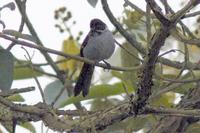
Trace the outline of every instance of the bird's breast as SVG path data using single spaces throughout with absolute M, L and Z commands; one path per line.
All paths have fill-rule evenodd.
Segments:
M 107 30 L 107 31 L 104 32 L 99 35 L 93 36 L 89 38 L 86 46 L 84 47 L 83 52 L 84 57 L 88 58 L 92 60 L 99 61 L 110 58 L 110 57 L 113 53 L 115 49 L 115 45 L 114 42 L 115 44 L 114 38 L 111 32 Z

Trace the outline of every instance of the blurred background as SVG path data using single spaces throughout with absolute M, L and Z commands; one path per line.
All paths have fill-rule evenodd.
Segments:
M 129 46 L 123 37 L 118 33 L 105 14 L 99 0 L 95 8 L 90 5 L 87 0 L 27 0 L 26 4 L 27 14 L 44 46 L 55 50 L 59 50 L 71 54 L 79 54 L 79 48 L 84 38 L 88 34 L 90 20 L 94 18 L 98 18 L 102 20 L 107 24 L 109 29 L 113 32 L 115 38 L 127 48 L 133 52 L 141 58 L 137 51 Z M 127 98 L 122 86 L 122 82 L 126 84 L 129 92 L 134 92 L 137 85 L 137 72 L 131 73 L 104 70 L 101 68 L 95 68 L 95 75 L 92 82 L 94 90 L 96 89 L 86 101 L 82 101 L 84 99 L 73 99 L 71 100 L 82 102 L 85 107 L 92 110 L 106 107 L 108 105 L 114 105 L 121 102 Z M 129 7 L 123 7 L 124 1 L 122 0 L 108 0 L 109 5 L 114 15 L 123 25 L 130 32 L 135 35 L 138 41 L 147 46 L 146 32 L 144 20 L 144 16 L 133 10 Z M 31 104 L 35 104 L 42 100 L 37 85 L 29 72 L 27 72 L 27 77 L 20 77 L 19 73 L 24 72 L 24 70 L 15 75 L 16 76 L 11 88 L 22 88 L 35 85 L 36 89 L 34 92 L 25 93 L 21 94 L 26 103 Z M 130 121 L 135 124 L 130 131 L 141 132 L 146 131 L 141 127 L 148 127 L 150 123 L 155 119 L 151 117 L 128 120 L 126 122 L 113 125 L 112 127 L 104 132 L 113 132 L 118 133 L 122 132 L 121 128 L 128 131 Z M 47 102 L 52 102 L 52 97 L 56 96 L 51 94 L 59 93 L 59 89 L 55 91 L 54 87 L 63 86 L 54 78 L 43 75 L 37 74 L 41 86 L 45 91 Z M 6 29 L 18 30 L 21 19 L 18 9 L 16 8 L 14 12 L 6 9 L 1 11 L 0 18 L 6 25 Z M 141 63 L 137 60 L 129 60 L 131 57 L 117 46 L 116 52 L 108 62 L 115 66 L 128 66 L 126 67 L 136 66 Z M 168 93 L 161 97 L 160 98 L 159 102 L 153 102 L 154 105 L 168 107 L 176 105 L 179 101 L 182 92 L 178 91 L 172 93 Z M 58 68 L 65 70 L 67 67 L 70 76 L 76 69 L 77 71 L 72 76 L 72 80 L 76 80 L 81 67 L 81 63 L 76 61 L 72 62 L 60 63 Z M 184 49 L 183 45 L 180 45 L 178 41 L 172 37 L 166 40 L 166 44 L 162 49 L 161 54 L 172 49 L 178 49 L 182 50 Z M 39 51 L 30 48 L 26 48 L 32 57 L 32 62 L 36 64 L 46 62 L 44 58 Z M 190 30 L 198 36 L 198 22 L 196 17 L 182 20 L 190 29 Z M 19 46 L 14 46 L 11 51 L 15 57 L 21 60 L 27 60 L 25 51 Z M 199 48 L 193 46 L 189 46 L 188 49 L 190 53 L 190 61 L 196 62 L 200 59 L 199 52 Z M 175 77 L 181 71 L 167 66 L 163 66 L 164 71 L 162 72 L 170 77 Z M 178 11 L 187 1 L 181 0 L 168 2 L 174 11 Z M 184 60 L 184 55 L 178 52 L 167 54 L 164 57 L 179 61 Z M 50 133 L 55 131 L 49 130 L 43 125 L 41 128 L 41 122 L 37 122 L 32 124 L 35 126 L 35 132 L 40 133 L 43 127 L 44 132 L 48 131 Z M 144 0 L 139 1 L 137 0 L 132 0 L 133 3 L 143 10 L 146 11 L 146 4 Z M 68 101 L 61 105 L 66 109 L 75 109 L 74 105 L 68 105 L 73 102 Z M 0 38 L 0 45 L 5 48 L 11 43 Z M 16 132 L 25 133 L 29 132 L 27 129 L 17 126 Z M 50 73 L 56 74 L 49 66 L 44 66 L 41 68 Z M 11 0 L 1 0 L 0 5 L 1 6 L 13 1 Z M 50 55 L 56 61 L 64 59 L 56 55 Z M 159 81 L 155 83 L 157 88 L 161 87 L 165 83 Z M 68 98 L 68 92 L 64 92 L 61 100 Z M 156 30 L 157 22 L 153 21 L 155 29 L 152 28 L 152 34 Z M 115 91 L 110 92 L 109 89 L 120 88 L 118 91 L 114 92 Z M 27 28 L 25 27 L 22 33 L 29 34 Z M 99 92 L 102 92 L 102 86 L 105 93 L 99 95 Z M 55 105 L 60 108 L 61 101 Z M 94 100 L 90 100 L 95 97 L 99 97 Z M 187 84 L 189 86 L 194 84 Z M 106 85 L 110 84 L 114 86 Z M 158 1 L 161 6 L 162 4 Z

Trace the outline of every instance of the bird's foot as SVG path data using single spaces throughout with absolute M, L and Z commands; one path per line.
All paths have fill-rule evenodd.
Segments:
M 111 69 L 111 65 L 107 62 L 104 60 L 103 61 L 107 67 L 108 68 L 104 68 L 105 71 L 106 69 L 109 70 Z

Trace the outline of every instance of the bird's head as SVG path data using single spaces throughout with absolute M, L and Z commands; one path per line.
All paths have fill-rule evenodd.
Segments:
M 105 30 L 106 28 L 107 30 L 107 27 L 105 23 L 99 19 L 92 19 L 90 23 L 90 29 L 93 31 L 101 32 Z

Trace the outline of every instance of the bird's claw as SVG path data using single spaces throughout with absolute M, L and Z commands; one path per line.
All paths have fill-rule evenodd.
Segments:
M 103 61 L 107 67 L 105 68 L 104 69 L 104 70 L 108 69 L 109 71 L 111 69 L 111 65 L 107 62 L 103 60 Z

